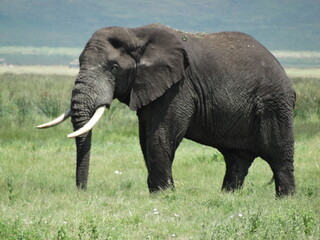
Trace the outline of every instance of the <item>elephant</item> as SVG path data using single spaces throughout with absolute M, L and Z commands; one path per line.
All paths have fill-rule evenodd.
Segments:
M 273 172 L 276 196 L 287 196 L 295 193 L 294 167 L 294 149 L 293 112 L 296 96 L 291 81 L 278 61 L 267 49 L 251 36 L 240 32 L 201 33 L 187 33 L 158 23 L 135 28 L 119 27 L 108 27 L 97 30 L 88 41 L 79 57 L 80 67 L 72 93 L 70 109 L 55 120 L 37 127 L 44 128 L 55 126 L 70 117 L 75 131 L 67 136 L 75 139 L 77 151 L 76 184 L 79 189 L 86 189 L 87 185 L 92 132 L 93 127 L 115 98 L 137 113 L 139 128 L 139 139 L 148 174 L 147 183 L 150 193 L 155 193 L 168 188 L 174 189 L 174 181 L 172 175 L 172 166 L 176 150 L 184 138 L 215 148 L 224 156 L 226 168 L 221 190 L 232 192 L 242 187 L 250 165 L 258 156 L 266 161 Z

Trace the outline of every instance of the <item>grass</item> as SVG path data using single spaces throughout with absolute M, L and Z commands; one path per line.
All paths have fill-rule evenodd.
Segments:
M 71 68 L 66 65 L 64 66 L 27 66 L 21 65 L 19 66 L 0 66 L 0 74 L 24 74 L 22 75 L 28 74 L 49 75 L 64 75 L 71 76 L 75 77 L 79 71 L 79 69 L 77 68 Z
M 75 149 L 74 142 L 65 136 L 73 130 L 69 121 L 53 129 L 37 130 L 35 126 L 52 118 L 68 108 L 74 77 L 54 75 L 32 75 L 0 74 L 0 239 L 249 239 L 320 239 L 320 188 L 319 184 L 320 168 L 319 158 L 320 152 L 320 79 L 300 78 L 293 79 L 297 94 L 295 117 L 296 145 L 295 158 L 297 193 L 294 197 L 275 200 L 274 185 L 267 185 L 273 175 L 265 161 L 257 159 L 251 168 L 243 189 L 233 194 L 224 193 L 220 191 L 225 168 L 221 154 L 214 149 L 184 140 L 178 150 L 176 155 L 173 169 L 177 191 L 166 191 L 155 196 L 150 196 L 147 189 L 146 180 L 147 173 L 138 141 L 138 126 L 135 113 L 116 101 L 94 130 L 88 191 L 78 191 L 75 186 Z
M 289 77 L 290 76 L 292 78 L 320 78 L 320 68 L 303 68 L 305 69 L 297 68 L 286 68 L 285 70 Z

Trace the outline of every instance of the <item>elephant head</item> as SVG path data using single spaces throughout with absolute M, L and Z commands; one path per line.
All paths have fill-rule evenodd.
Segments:
M 38 128 L 44 128 L 54 126 L 71 117 L 75 132 L 67 136 L 70 137 L 75 137 L 77 150 L 76 183 L 78 188 L 86 190 L 87 184 L 90 155 L 92 128 L 102 115 L 105 109 L 109 107 L 115 98 L 129 106 L 131 110 L 136 110 L 141 108 L 159 97 L 174 84 L 184 78 L 185 69 L 188 65 L 188 58 L 181 39 L 176 35 L 174 31 L 169 31 L 164 27 L 155 25 L 133 29 L 114 27 L 101 29 L 94 33 L 86 45 L 79 58 L 80 64 L 80 70 L 75 82 L 74 88 L 72 92 L 71 106 L 69 110 L 58 118 L 46 124 L 39 125 Z

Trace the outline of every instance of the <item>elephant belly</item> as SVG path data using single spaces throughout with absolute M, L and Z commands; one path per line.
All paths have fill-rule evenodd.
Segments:
M 206 126 L 198 122 L 191 124 L 186 133 L 185 138 L 186 138 L 199 143 L 217 148 L 235 149 L 244 150 L 257 151 L 256 143 L 257 145 L 257 133 L 256 129 L 253 124 L 247 124 L 251 122 L 244 119 L 239 119 L 235 121 L 218 121 L 213 124 Z

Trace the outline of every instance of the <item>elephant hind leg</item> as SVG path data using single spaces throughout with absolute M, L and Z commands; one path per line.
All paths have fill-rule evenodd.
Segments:
M 281 197 L 291 195 L 293 195 L 295 191 L 295 187 L 294 174 L 293 166 L 288 166 L 281 170 L 276 172 L 274 172 L 275 178 L 276 197 Z
M 286 158 L 281 158 L 281 153 L 276 156 L 278 157 L 270 158 L 266 160 L 270 166 L 273 172 L 274 176 L 275 183 L 276 197 L 281 197 L 291 195 L 293 195 L 295 191 L 294 167 L 293 162 L 293 158 L 288 159 Z
M 254 153 L 248 151 L 228 150 L 227 150 L 223 149 L 225 150 L 220 150 L 224 157 L 226 165 L 226 171 L 222 186 L 222 190 L 224 190 L 230 192 L 242 188 L 244 181 L 244 180 L 248 173 L 248 170 L 254 160 L 256 156 Z
M 279 197 L 293 194 L 295 190 L 294 169 L 294 142 L 293 119 L 293 111 L 289 111 L 290 106 L 283 104 L 283 106 L 278 108 L 273 111 L 266 111 L 261 118 L 260 133 L 260 143 L 261 149 L 259 154 L 263 159 L 267 161 L 273 171 L 275 183 L 276 196 Z

